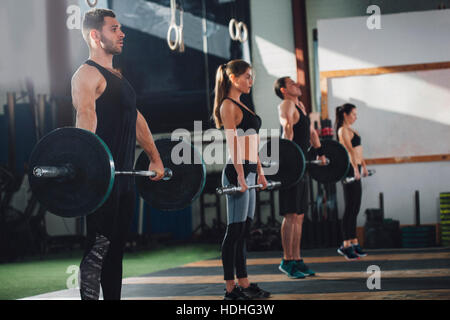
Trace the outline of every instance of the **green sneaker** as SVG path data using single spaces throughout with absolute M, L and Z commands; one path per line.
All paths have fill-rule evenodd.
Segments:
M 303 261 L 303 259 L 299 260 L 295 260 L 296 268 L 306 276 L 315 276 L 315 272 L 308 267 Z
M 295 279 L 301 279 L 307 277 L 303 273 L 298 270 L 297 269 L 296 264 L 294 260 L 286 261 L 283 258 L 279 267 L 279 270 L 284 273 L 290 278 Z

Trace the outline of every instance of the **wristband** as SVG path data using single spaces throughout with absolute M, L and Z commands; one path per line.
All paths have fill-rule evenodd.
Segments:
M 317 152 L 318 156 L 323 156 L 324 154 L 324 152 L 322 146 L 318 147 L 320 148 L 315 148 L 316 152 Z

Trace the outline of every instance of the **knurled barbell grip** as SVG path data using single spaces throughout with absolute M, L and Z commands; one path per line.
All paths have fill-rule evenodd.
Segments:
M 116 170 L 115 175 L 127 175 L 145 177 L 156 177 L 157 175 L 155 171 L 117 171 Z M 173 174 L 172 170 L 168 169 L 170 168 L 165 168 L 164 177 L 163 175 L 163 180 L 169 180 L 172 178 Z
M 320 160 L 312 160 L 310 161 L 306 161 L 307 164 L 321 165 L 322 163 L 322 161 Z M 326 163 L 323 165 L 329 165 L 330 163 L 330 161 L 327 157 L 326 159 Z
M 262 161 L 261 164 L 263 168 L 268 168 L 279 165 L 278 164 L 278 162 L 274 161 Z M 321 165 L 322 163 L 322 161 L 320 160 L 312 160 L 310 161 L 306 161 L 307 164 Z M 330 161 L 327 157 L 326 159 L 326 163 L 323 165 L 329 165 Z
M 357 180 L 356 179 L 355 177 L 349 177 L 343 180 L 344 185 L 345 184 L 348 184 L 353 182 Z M 374 170 L 368 170 L 368 176 L 371 176 L 375 174 L 377 172 Z M 360 177 L 362 178 L 366 178 L 365 177 L 361 175 Z
M 220 195 L 227 194 L 233 194 L 241 191 L 242 189 L 242 187 L 230 186 L 226 187 L 220 187 L 216 189 L 216 193 Z M 268 182 L 267 187 L 267 189 L 272 189 L 276 187 L 281 186 L 281 182 Z M 259 185 L 254 185 L 248 186 L 248 190 L 252 189 L 261 188 L 264 186 L 261 184 L 257 184 Z

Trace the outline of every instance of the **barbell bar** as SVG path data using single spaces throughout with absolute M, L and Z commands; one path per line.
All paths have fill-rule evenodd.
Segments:
M 231 185 L 229 186 L 216 188 L 216 193 L 219 195 L 230 194 L 234 194 L 239 192 L 243 189 L 242 188 L 241 186 L 237 186 Z M 265 190 L 271 190 L 281 186 L 281 182 L 279 182 L 269 181 Z M 262 184 L 258 184 L 256 185 L 252 185 L 248 186 L 248 190 L 262 188 L 263 186 Z
M 354 177 L 348 177 L 343 180 L 343 184 L 348 184 L 352 183 L 356 181 L 356 178 Z M 368 170 L 368 176 L 366 177 L 369 177 L 375 174 L 376 172 L 375 170 L 371 169 L 372 170 Z M 360 175 L 361 178 L 366 178 L 362 175 Z

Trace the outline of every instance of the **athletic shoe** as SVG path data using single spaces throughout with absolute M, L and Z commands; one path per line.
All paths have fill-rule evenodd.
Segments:
M 306 276 L 315 276 L 315 272 L 308 267 L 303 261 L 303 259 L 299 259 L 301 260 L 295 260 L 296 268 Z
M 283 258 L 279 267 L 279 270 L 284 273 L 290 278 L 295 279 L 301 279 L 306 277 L 305 274 L 304 274 L 298 270 L 294 261 L 293 260 L 286 262 Z
M 237 286 L 235 286 L 235 287 L 231 292 L 227 292 L 225 288 L 225 293 L 224 300 L 250 300 L 253 298 L 243 291 L 241 287 Z
M 363 250 L 359 244 L 355 244 L 357 245 L 352 245 L 353 247 L 353 249 L 355 253 L 358 257 L 363 257 L 367 256 L 367 253 L 364 251 Z
M 268 298 L 271 296 L 270 292 L 264 290 L 258 287 L 259 286 L 255 283 L 251 283 L 249 287 L 245 288 L 242 288 L 242 291 L 253 299 L 261 299 Z
M 337 251 L 339 254 L 344 256 L 348 261 L 358 260 L 359 258 L 355 253 L 352 246 L 345 248 L 342 246 L 338 248 Z

